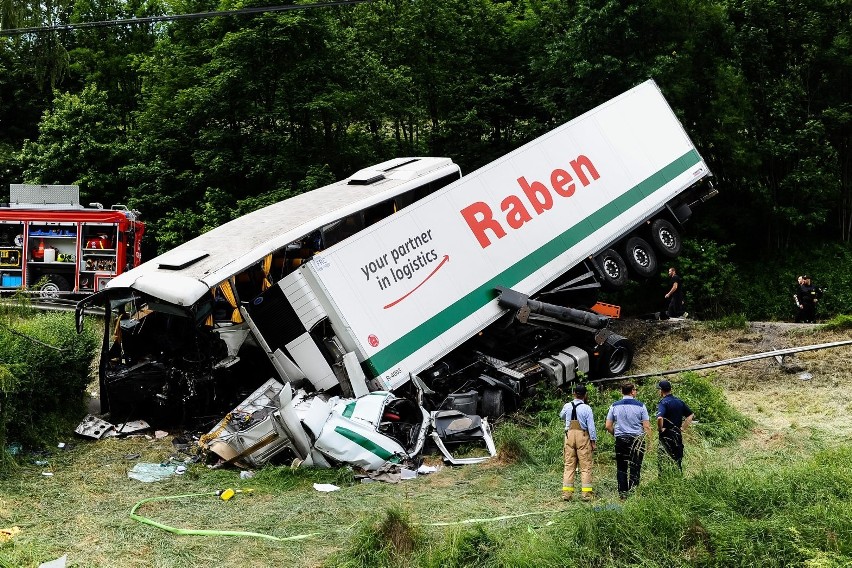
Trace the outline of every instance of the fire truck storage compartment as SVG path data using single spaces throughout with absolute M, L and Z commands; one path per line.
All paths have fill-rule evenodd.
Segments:
M 0 221 L 0 270 L 0 287 L 9 288 L 16 288 L 21 286 L 23 277 L 22 270 L 24 235 L 24 226 L 22 221 Z
M 79 287 L 81 291 L 97 291 L 115 275 L 117 263 L 116 257 L 117 247 L 117 228 L 116 224 L 98 223 L 83 223 L 82 228 L 80 268 L 80 280 Z
M 35 220 L 27 223 L 27 236 L 25 242 L 25 246 L 28 251 L 26 273 L 26 281 L 28 286 L 35 285 L 44 279 L 53 284 L 60 291 L 71 291 L 74 286 L 78 226 L 76 222 L 68 221 L 53 221 Z

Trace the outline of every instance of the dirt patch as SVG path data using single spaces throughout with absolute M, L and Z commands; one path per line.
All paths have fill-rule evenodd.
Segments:
M 847 394 L 852 388 L 852 366 L 849 361 L 852 345 L 799 353 L 783 357 L 780 361 L 773 357 L 699 371 L 724 389 L 732 406 L 756 421 L 755 441 L 770 446 L 794 432 L 809 431 L 821 432 L 835 437 L 852 438 L 852 422 L 848 418 L 852 410 L 852 399 Z M 676 369 L 780 349 L 849 340 L 849 331 L 826 331 L 817 325 L 780 322 L 754 322 L 742 329 L 715 330 L 709 324 L 689 320 L 649 321 L 619 321 L 615 329 L 635 342 L 636 352 L 632 373 L 637 374 Z

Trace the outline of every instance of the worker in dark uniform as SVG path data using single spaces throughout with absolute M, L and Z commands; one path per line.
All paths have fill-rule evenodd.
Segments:
M 593 490 L 591 473 L 593 461 L 593 452 L 596 448 L 596 431 L 592 409 L 587 403 L 587 390 L 584 385 L 579 384 L 574 387 L 574 400 L 564 405 L 560 413 L 560 418 L 564 420 L 565 437 L 564 448 L 563 500 L 571 500 L 575 490 L 574 483 L 576 470 L 579 464 L 581 476 L 581 492 L 583 500 L 590 500 Z
M 667 317 L 672 318 L 685 317 L 688 315 L 684 310 L 684 291 L 682 279 L 677 273 L 677 271 L 674 267 L 670 267 L 668 273 L 672 284 L 670 290 L 666 293 L 665 297 L 669 302 L 666 311 Z
M 687 404 L 672 394 L 672 384 L 666 380 L 662 380 L 657 384 L 661 398 L 658 404 L 657 413 L 657 425 L 660 444 L 658 464 L 661 474 L 671 470 L 671 465 L 676 465 L 678 472 L 682 472 L 682 463 L 684 448 L 682 434 L 689 426 L 694 418 L 694 414 Z
M 797 303 L 798 309 L 795 322 L 800 323 L 814 323 L 816 318 L 815 313 L 817 303 L 821 293 L 819 289 L 812 285 L 810 276 L 804 275 L 795 296 Z
M 636 389 L 632 383 L 627 383 L 621 387 L 623 398 L 610 406 L 606 419 L 606 430 L 615 436 L 615 456 L 617 468 L 617 479 L 619 495 L 623 499 L 639 484 L 641 467 L 646 449 L 646 442 L 649 446 L 651 442 L 649 415 L 647 409 L 643 403 L 635 399 Z

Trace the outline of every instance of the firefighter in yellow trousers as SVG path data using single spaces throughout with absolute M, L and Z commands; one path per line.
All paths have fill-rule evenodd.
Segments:
M 565 435 L 564 448 L 563 500 L 572 500 L 575 490 L 574 484 L 576 471 L 578 464 L 581 476 L 581 492 L 582 498 L 587 500 L 591 499 L 593 487 L 591 474 L 593 459 L 593 452 L 596 448 L 596 433 L 592 409 L 587 403 L 587 391 L 585 385 L 579 384 L 574 386 L 574 400 L 564 405 L 560 413 L 560 418 L 564 420 Z

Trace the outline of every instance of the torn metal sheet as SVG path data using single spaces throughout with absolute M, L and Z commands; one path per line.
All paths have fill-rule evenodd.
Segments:
M 109 433 L 110 436 L 120 436 L 134 433 L 145 430 L 150 428 L 150 426 L 145 420 L 137 420 L 115 425 L 115 430 Z
M 75 430 L 75 433 L 87 437 L 96 439 L 100 439 L 110 435 L 114 435 L 115 429 L 114 425 L 90 414 L 85 417 Z

